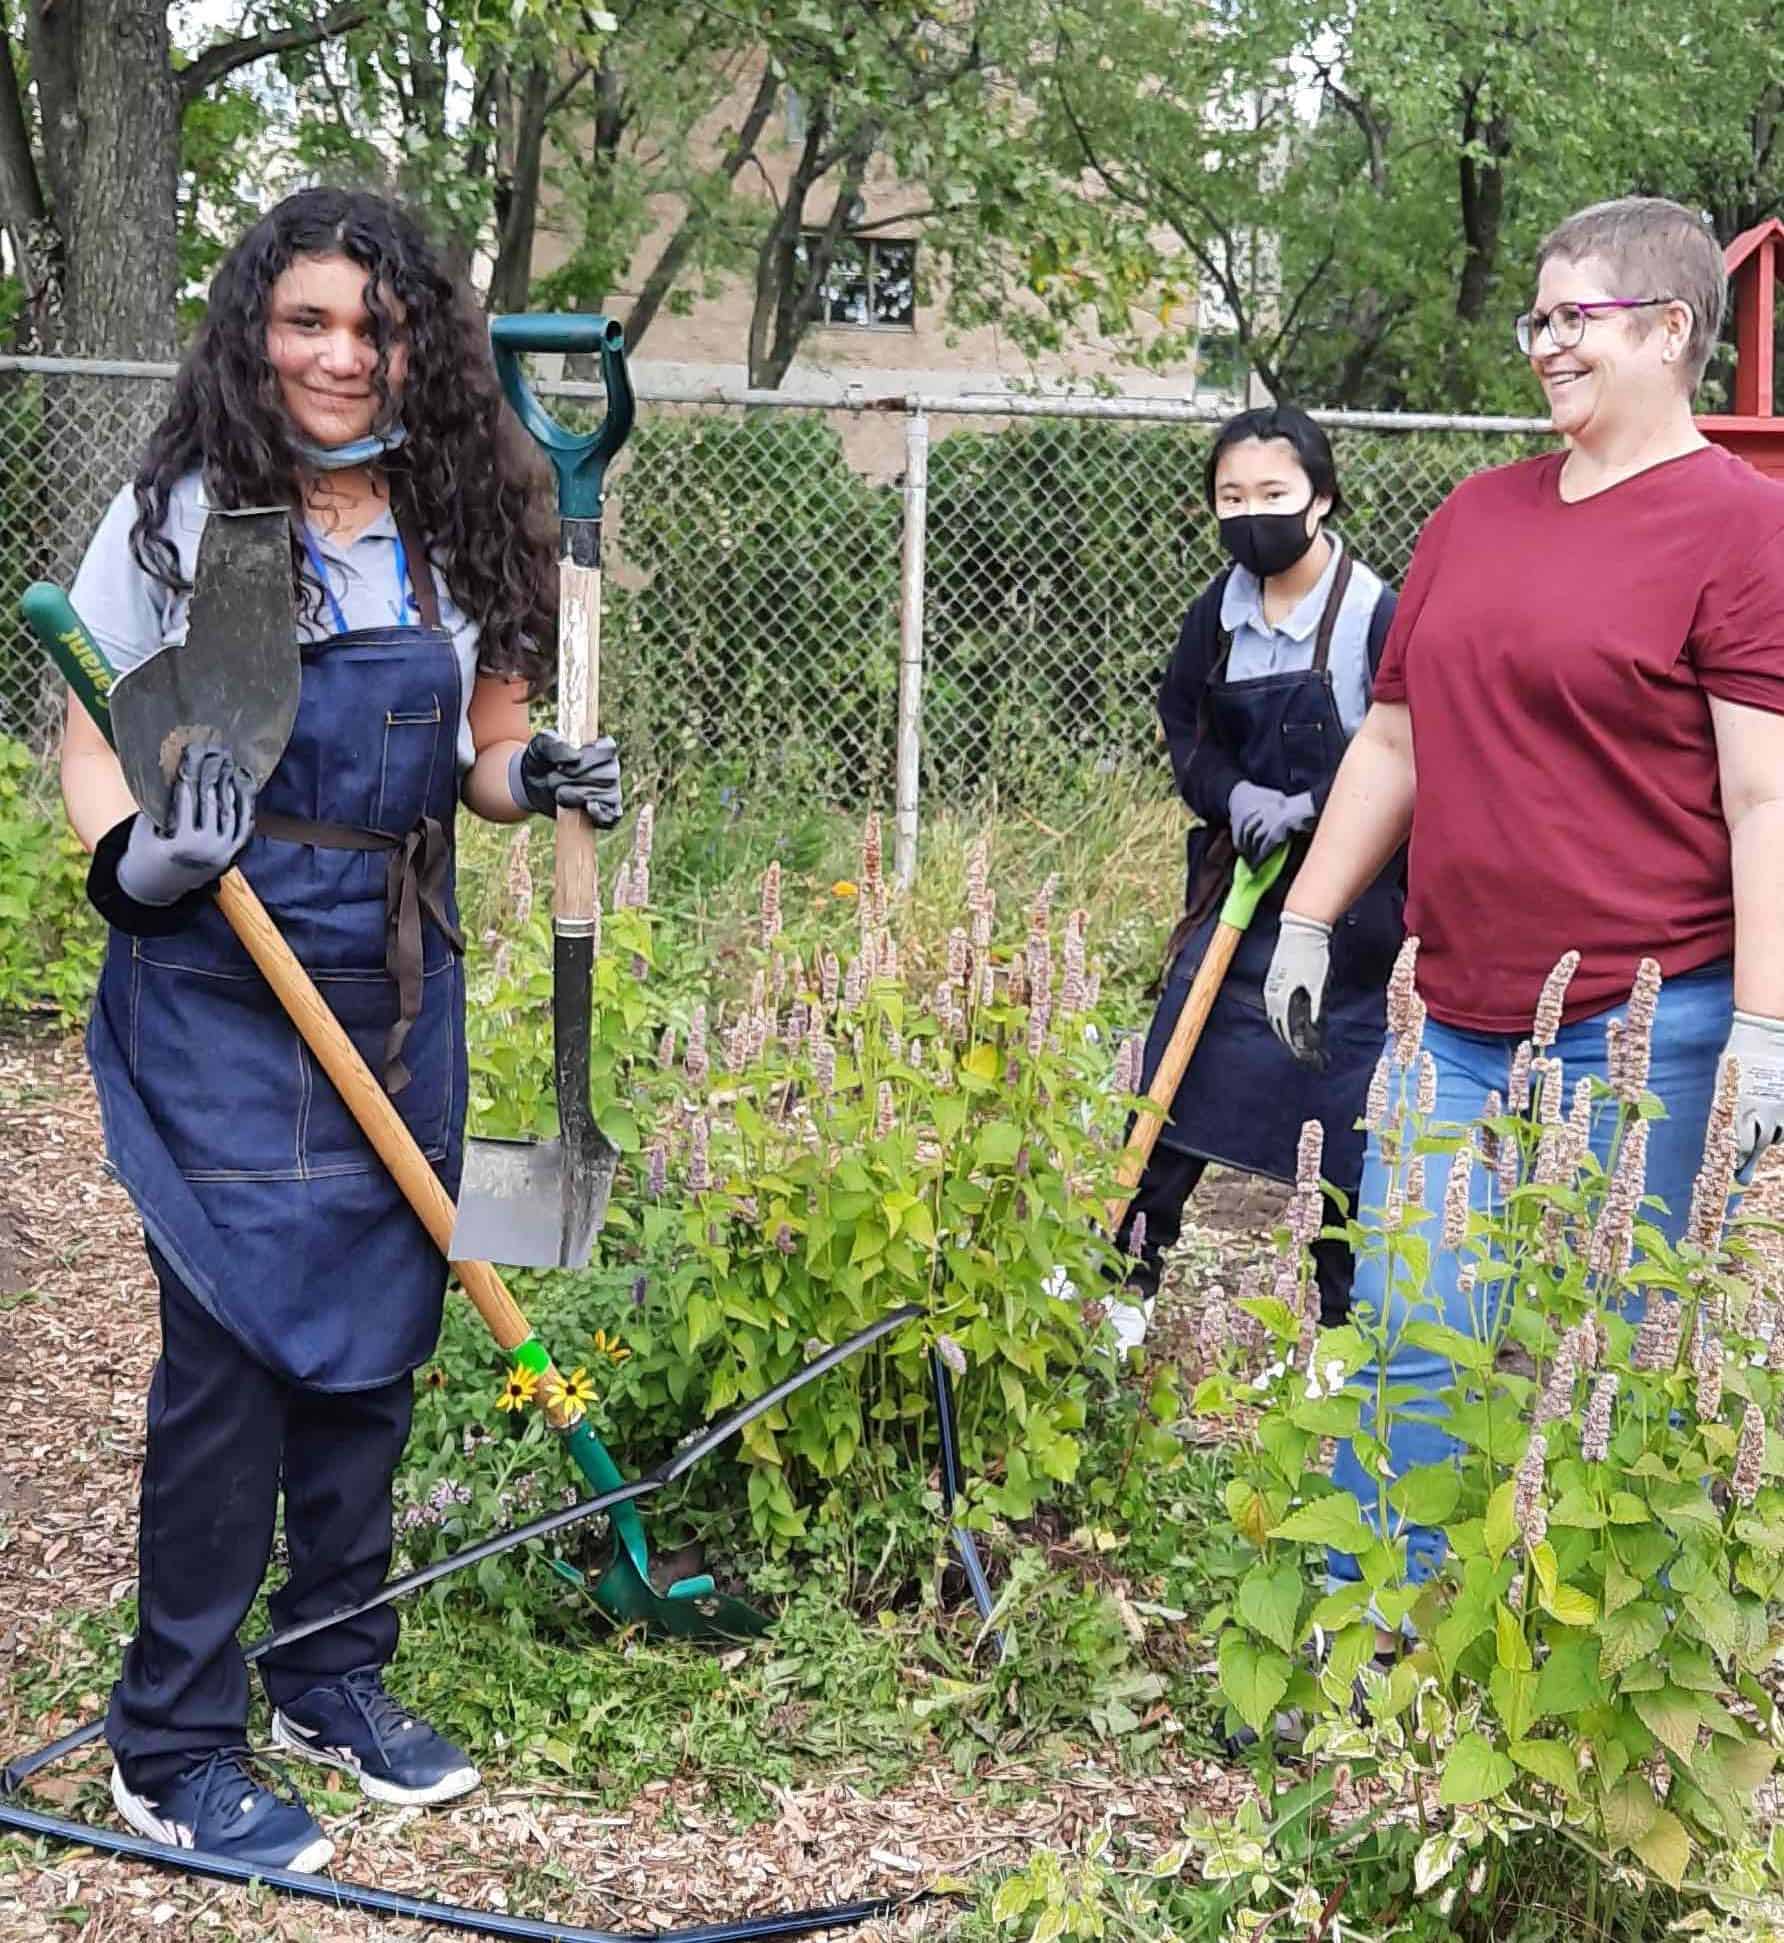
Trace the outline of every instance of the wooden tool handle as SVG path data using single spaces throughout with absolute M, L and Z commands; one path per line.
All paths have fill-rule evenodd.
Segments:
M 594 740 L 598 734 L 600 602 L 601 575 L 599 566 L 578 565 L 566 552 L 560 559 L 560 644 L 558 733 L 577 747 Z M 597 892 L 595 826 L 582 810 L 560 809 L 556 821 L 553 917 L 559 930 L 584 928 L 593 921 Z
M 1120 1192 L 1107 1205 L 1107 1232 L 1115 1237 L 1167 1118 L 1180 1083 L 1201 1036 L 1244 931 L 1224 922 L 1217 923 L 1146 1096 L 1160 1110 L 1138 1114 L 1124 1149 L 1117 1175 Z
M 455 1221 L 455 1205 L 398 1112 L 240 871 L 231 868 L 215 888 L 218 906 L 408 1201 L 441 1253 L 448 1252 Z M 533 1333 L 493 1266 L 479 1262 L 453 1262 L 452 1269 L 500 1347 L 510 1352 Z

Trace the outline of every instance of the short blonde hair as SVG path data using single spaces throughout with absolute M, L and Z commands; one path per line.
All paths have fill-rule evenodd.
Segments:
M 1552 257 L 1576 263 L 1593 256 L 1606 261 L 1615 273 L 1618 296 L 1667 296 L 1688 305 L 1693 319 L 1684 363 L 1689 390 L 1695 392 L 1721 333 L 1727 298 L 1727 278 L 1722 250 L 1708 224 L 1689 208 L 1659 197 L 1627 197 L 1584 208 L 1552 229 L 1538 248 L 1537 275 Z

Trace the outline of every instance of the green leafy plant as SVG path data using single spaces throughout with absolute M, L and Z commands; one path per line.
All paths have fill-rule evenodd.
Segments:
M 0 1011 L 51 1008 L 70 1024 L 84 1017 L 91 999 L 103 950 L 104 931 L 85 897 L 87 858 L 60 813 L 46 810 L 41 798 L 42 764 L 23 743 L 0 736 Z
M 911 1506 L 909 1480 L 926 1478 L 938 1452 L 930 1349 L 936 1345 L 953 1368 L 972 1520 L 1022 1519 L 1077 1474 L 1086 1419 L 1086 1356 L 1102 1313 L 1090 1300 L 1116 1256 L 1096 1225 L 1128 1094 L 1116 1087 L 1080 910 L 1057 919 L 1051 883 L 1033 903 L 1023 935 L 999 945 L 986 842 L 971 859 L 963 918 L 931 961 L 894 941 L 877 818 L 870 818 L 859 875 L 828 902 L 857 932 L 789 951 L 783 935 L 779 862 L 768 865 L 751 938 L 720 953 L 748 997 L 728 1004 L 655 972 L 655 957 L 679 957 L 672 931 L 649 907 L 654 822 L 647 811 L 613 886 L 596 965 L 597 1036 L 592 1075 L 597 1117 L 625 1159 L 597 1269 L 540 1279 L 541 1327 L 569 1367 L 599 1338 L 624 1352 L 597 1371 L 596 1422 L 620 1449 L 641 1453 L 772 1388 L 821 1350 L 907 1303 L 921 1320 L 757 1420 L 741 1444 L 751 1522 L 770 1546 L 823 1545 L 880 1507 Z M 550 1124 L 548 931 L 531 894 L 529 852 L 515 838 L 501 891 L 482 886 L 494 952 L 486 982 L 473 991 L 472 1059 L 478 1126 L 504 1132 L 543 1132 Z M 1174 1455 L 1175 1391 L 1161 1380 L 1150 1412 L 1135 1420 L 1128 1464 Z
M 1318 1224 L 1317 1142 L 1308 1139 L 1275 1290 L 1240 1299 L 1278 1345 L 1274 1380 L 1262 1391 L 1215 1374 L 1200 1387 L 1202 1409 L 1264 1405 L 1227 1496 L 1233 1524 L 1255 1551 L 1219 1633 L 1219 1680 L 1233 1722 L 1255 1730 L 1268 1762 L 1283 1709 L 1310 1721 L 1302 1753 L 1370 1780 L 1418 1820 L 1417 1890 L 1451 1889 L 1484 1850 L 1490 1906 L 1513 1836 L 1551 1825 L 1585 1856 L 1589 1923 L 1631 1865 L 1677 1891 L 1712 1857 L 1754 1847 L 1754 1794 L 1774 1766 L 1778 1716 L 1761 1676 L 1780 1643 L 1771 1613 L 1784 1578 L 1784 1493 L 1772 1421 L 1784 1392 L 1784 1323 L 1749 1231 L 1724 1222 L 1733 1182 L 1733 1075 L 1724 1071 L 1686 1237 L 1675 1246 L 1646 1218 L 1643 1181 L 1648 1124 L 1664 1110 L 1646 1085 L 1659 970 L 1645 962 L 1623 1028 L 1614 1028 L 1611 1084 L 1581 1078 L 1569 1098 L 1554 1044 L 1573 956 L 1556 968 L 1510 1086 L 1470 1127 L 1441 1124 L 1412 973 L 1414 942 L 1389 988 L 1394 1051 L 1378 1073 L 1368 1112 L 1390 1168 L 1387 1202 L 1349 1223 L 1354 1246 L 1383 1259 L 1388 1283 L 1411 1313 L 1401 1336 L 1448 1359 L 1454 1378 L 1437 1397 L 1459 1455 L 1394 1476 L 1386 1439 L 1397 1414 L 1429 1416 L 1429 1403 L 1388 1379 L 1384 1322 L 1365 1312 L 1342 1330 L 1316 1331 L 1306 1248 Z M 1475 1312 L 1469 1331 L 1448 1327 L 1429 1288 L 1436 1250 L 1458 1254 Z M 1378 1489 L 1366 1508 L 1326 1476 L 1321 1451 L 1346 1438 Z M 1406 1524 L 1441 1527 L 1448 1549 L 1423 1584 L 1408 1573 Z M 1320 1596 L 1314 1578 L 1328 1545 L 1356 1557 L 1361 1581 Z M 1422 1210 L 1426 1159 L 1453 1157 L 1441 1222 Z M 1378 1620 L 1416 1635 L 1391 1668 L 1376 1665 Z
M 763 1393 L 825 1347 L 903 1303 L 919 1308 L 924 1321 L 752 1425 L 744 1444 L 757 1531 L 791 1542 L 846 1472 L 853 1503 L 868 1477 L 887 1489 L 914 1461 L 927 1469 L 936 1449 L 927 1346 L 938 1343 L 959 1385 L 962 1460 L 980 1484 L 977 1514 L 1021 1518 L 1077 1471 L 1085 1412 L 1082 1372 L 1089 1337 L 1081 1293 L 1098 1288 L 1111 1253 L 1094 1225 L 1123 1097 L 1110 1093 L 1108 1053 L 1093 1032 L 1096 975 L 1086 965 L 1082 913 L 1066 918 L 1056 973 L 1050 890 L 1036 901 L 1023 943 L 998 949 L 985 845 L 969 871 L 968 904 L 931 986 L 900 954 L 889 928 L 877 819 L 870 818 L 858 891 L 859 937 L 847 968 L 827 945 L 810 965 L 781 953 L 780 870 L 769 866 L 750 1001 L 716 1032 L 696 1008 L 678 1067 L 664 1044 L 665 1101 L 651 1145 L 640 1229 L 645 1255 L 658 1263 L 633 1341 L 644 1401 L 696 1391 L 703 1416 Z

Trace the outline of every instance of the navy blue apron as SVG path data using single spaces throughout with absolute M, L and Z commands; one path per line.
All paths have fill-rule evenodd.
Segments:
M 1295 1061 L 1270 1029 L 1261 993 L 1277 940 L 1281 910 L 1311 838 L 1293 838 L 1288 862 L 1243 936 L 1159 1138 L 1181 1152 L 1280 1180 L 1293 1181 L 1300 1128 L 1310 1118 L 1325 1126 L 1323 1176 L 1350 1193 L 1360 1181 L 1364 1138 L 1357 1125 L 1385 1033 L 1385 985 L 1402 937 L 1403 893 L 1399 857 L 1334 928 L 1331 974 L 1323 1003 L 1327 1067 L 1314 1073 Z M 1327 667 L 1332 635 L 1350 581 L 1351 557 L 1345 553 L 1329 592 L 1309 669 L 1234 681 L 1224 680 L 1225 654 L 1205 693 L 1203 727 L 1252 782 L 1292 795 L 1327 787 L 1341 762 L 1347 742 Z M 1231 873 L 1231 845 L 1227 830 L 1200 826 L 1190 834 L 1190 907 L 1204 907 L 1175 952 L 1146 1042 L 1142 1090 L 1151 1082 L 1213 932 Z M 1211 864 L 1217 881 L 1196 896 Z
M 87 1042 L 111 1161 L 153 1240 L 200 1302 L 259 1361 L 292 1382 L 331 1392 L 377 1387 L 408 1373 L 431 1355 L 439 1327 L 447 1265 L 215 905 L 206 903 L 185 930 L 154 939 L 111 932 Z M 457 652 L 443 626 L 425 552 L 413 533 L 398 547 L 395 625 L 350 630 L 323 575 L 337 632 L 302 647 L 300 706 L 288 748 L 260 795 L 255 835 L 237 862 L 452 1194 L 459 1186 L 468 1077 L 452 853 L 462 701 Z M 414 603 L 403 578 L 412 562 Z

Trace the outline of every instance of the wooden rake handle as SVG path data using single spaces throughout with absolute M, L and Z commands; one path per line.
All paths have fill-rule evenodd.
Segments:
M 1238 858 L 1233 884 L 1145 1098 L 1156 1111 L 1138 1113 L 1117 1168 L 1117 1194 L 1107 1203 L 1106 1222 L 1108 1235 L 1116 1237 L 1167 1118 L 1179 1086 L 1200 1039 L 1235 954 L 1265 892 L 1276 881 L 1286 860 L 1288 848 L 1286 842 L 1254 869 Z

